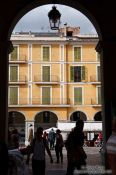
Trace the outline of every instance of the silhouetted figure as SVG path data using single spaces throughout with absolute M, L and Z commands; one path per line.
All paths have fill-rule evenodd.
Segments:
M 79 170 L 81 170 L 82 166 L 85 166 L 86 164 L 86 163 L 85 159 L 87 158 L 86 154 L 83 149 L 84 141 L 84 135 L 83 131 L 84 123 L 82 120 L 78 120 L 76 123 L 76 127 L 72 130 L 68 136 L 66 141 L 65 144 L 67 151 L 67 162 L 68 160 L 67 169 L 67 174 L 65 175 L 73 175 L 74 173 L 75 168 Z
M 9 149 L 15 149 L 19 148 L 19 134 L 17 129 L 13 129 L 11 132 L 10 138 L 10 142 Z
M 53 161 L 52 156 L 46 140 L 46 139 L 42 137 L 43 133 L 43 128 L 39 127 L 37 129 L 35 140 L 34 138 L 32 146 L 33 148 L 32 164 L 32 169 L 33 175 L 45 175 L 45 150 L 46 150 L 50 158 L 51 164 Z
M 48 134 L 48 141 L 50 144 L 50 149 L 54 149 L 55 137 L 55 133 L 53 127 Z
M 57 128 L 56 135 L 56 141 L 55 148 L 56 156 L 57 160 L 56 163 L 60 163 L 59 162 L 61 158 L 61 163 L 63 163 L 63 155 L 62 150 L 64 145 L 63 138 L 61 134 L 61 131 L 58 129 Z

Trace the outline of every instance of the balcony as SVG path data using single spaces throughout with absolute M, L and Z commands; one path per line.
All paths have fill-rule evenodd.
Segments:
M 93 84 L 97 85 L 101 84 L 101 82 L 100 77 L 95 76 L 97 75 L 94 75 L 90 76 L 90 82 Z
M 34 78 L 34 82 L 39 85 L 43 84 L 46 85 L 54 85 L 59 84 L 59 77 L 55 75 L 45 76 L 43 78 L 43 75 L 35 75 Z
M 16 77 L 10 76 L 9 83 L 9 85 L 22 85 L 27 84 L 27 80 L 28 82 L 27 77 L 28 76 L 22 75 L 18 76 L 20 77 Z
M 101 98 L 92 98 L 91 101 L 91 105 L 94 107 L 101 107 Z
M 26 64 L 28 62 L 28 58 L 27 55 L 22 55 L 22 54 L 18 57 L 20 58 L 16 57 L 14 60 L 14 58 L 10 58 L 9 61 L 9 63 L 13 64 L 17 64 L 21 63 L 22 64 Z
M 61 98 L 52 98 L 46 99 L 48 98 L 44 99 L 46 98 L 42 99 L 38 98 L 18 98 L 20 99 L 16 98 L 9 98 L 9 107 L 70 107 L 70 100 L 65 98 L 59 99 Z

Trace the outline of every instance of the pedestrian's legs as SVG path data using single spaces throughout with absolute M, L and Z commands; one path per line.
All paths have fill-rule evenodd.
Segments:
M 67 171 L 66 175 L 73 175 L 74 174 L 74 170 L 75 168 L 74 163 L 70 162 L 68 162 L 67 167 Z
M 45 160 L 36 160 L 32 159 L 32 169 L 33 175 L 45 175 Z
M 56 145 L 55 148 L 56 156 L 57 160 L 56 163 L 59 163 L 59 149 Z
M 63 157 L 62 148 L 62 146 L 59 150 L 61 161 L 62 164 L 63 162 Z

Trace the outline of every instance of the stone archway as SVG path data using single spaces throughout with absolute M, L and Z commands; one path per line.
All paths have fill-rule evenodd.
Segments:
M 70 120 L 73 121 L 78 121 L 76 120 L 80 119 L 84 121 L 88 120 L 87 119 L 86 115 L 84 115 L 86 114 L 80 111 L 76 111 L 72 113 L 70 117 Z
M 100 111 L 96 113 L 94 117 L 94 121 L 102 121 L 102 112 Z
M 11 111 L 9 112 L 8 121 L 8 125 L 9 131 L 12 131 L 13 129 L 17 129 L 19 134 L 19 142 L 20 144 L 24 144 L 25 140 L 25 116 L 21 113 L 17 111 Z
M 43 127 L 45 129 L 52 127 L 56 127 L 57 122 L 58 118 L 56 114 L 50 111 L 43 111 L 41 112 L 37 114 L 36 113 L 35 120 L 35 129 L 39 126 Z

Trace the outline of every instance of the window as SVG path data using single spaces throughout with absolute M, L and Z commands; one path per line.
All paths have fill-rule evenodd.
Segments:
M 50 82 L 50 66 L 43 66 L 42 69 L 42 78 L 44 82 Z
M 10 77 L 10 82 L 17 82 L 18 80 L 18 66 L 10 66 L 10 75 L 9 79 Z
M 50 87 L 42 87 L 42 104 L 50 104 Z
M 100 59 L 100 55 L 97 51 L 97 60 L 99 63 Z
M 85 66 L 71 66 L 70 69 L 70 81 L 73 82 L 81 82 L 86 80 L 87 78 L 87 68 L 86 70 Z
M 18 46 L 13 46 L 13 52 L 11 54 L 11 61 L 15 61 L 18 60 Z
M 97 66 L 97 79 L 100 83 L 101 79 L 101 75 L 100 66 Z
M 74 47 L 74 62 L 80 62 L 81 60 L 81 47 Z
M 18 104 L 18 87 L 9 87 L 9 103 L 10 105 L 14 105 Z
M 43 49 L 43 61 L 50 61 L 50 47 L 46 46 L 44 46 Z
M 97 87 L 97 94 L 98 92 L 97 96 L 98 94 L 98 98 L 97 101 L 98 99 L 98 104 L 101 104 L 101 87 L 99 87 L 101 86 Z
M 82 103 L 82 87 L 74 87 L 74 104 L 77 105 L 81 105 Z

